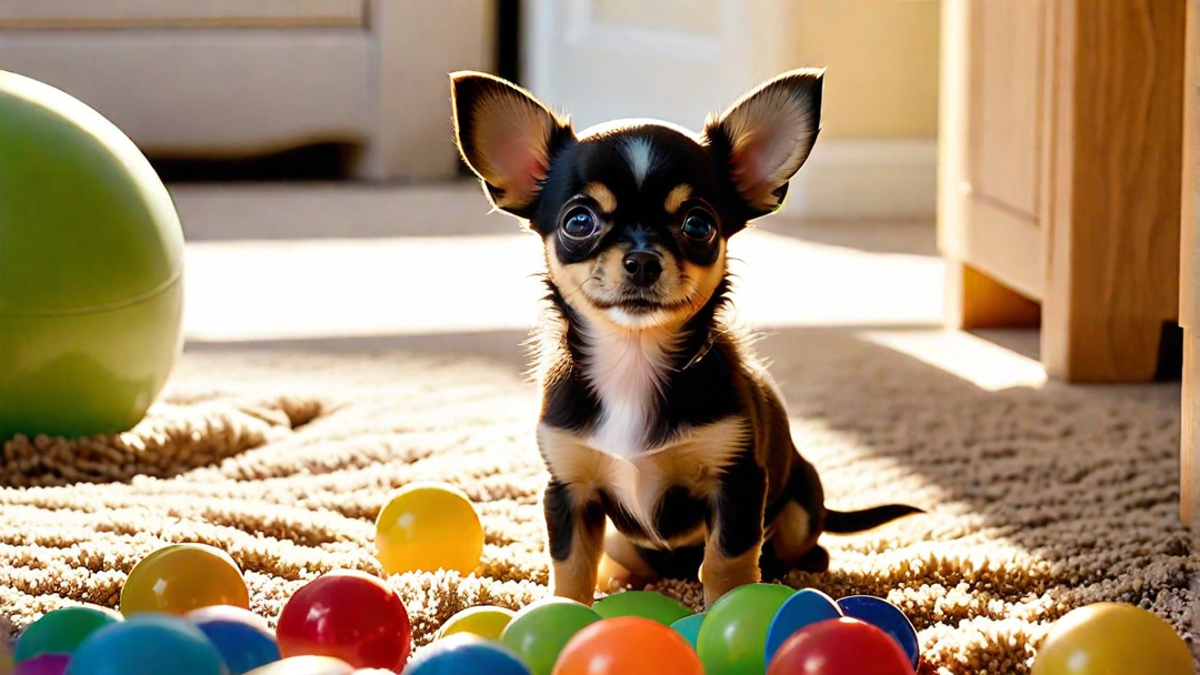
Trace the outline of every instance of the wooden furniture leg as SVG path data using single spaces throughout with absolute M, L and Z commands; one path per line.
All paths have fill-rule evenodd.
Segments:
M 1053 68 L 1055 118 L 1051 216 L 1043 308 L 1042 359 L 1050 375 L 1071 382 L 1147 382 L 1156 375 L 1163 324 L 1178 317 L 1180 205 L 1185 18 L 1187 0 L 1065 0 L 1054 5 L 1059 13 Z
M 946 318 L 948 326 L 960 330 L 1000 328 L 1035 328 L 1039 325 L 1041 312 L 1039 303 L 1016 292 L 987 274 L 965 263 L 951 259 L 946 261 Z

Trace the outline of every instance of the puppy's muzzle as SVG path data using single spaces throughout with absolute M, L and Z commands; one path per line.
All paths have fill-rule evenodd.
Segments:
M 634 251 L 626 254 L 623 259 L 623 267 L 630 283 L 639 288 L 648 288 L 658 280 L 663 270 L 661 259 L 657 253 L 646 251 Z

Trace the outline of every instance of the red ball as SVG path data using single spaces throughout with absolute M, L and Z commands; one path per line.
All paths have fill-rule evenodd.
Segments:
M 385 668 L 398 673 L 403 670 L 411 652 L 412 627 L 406 608 L 398 595 L 378 578 L 356 571 L 335 571 L 323 575 L 302 587 L 287 601 L 279 617 L 276 634 L 282 657 L 313 655 L 338 658 L 355 668 Z
M 844 617 L 814 623 L 794 633 L 776 652 L 767 669 L 767 675 L 862 675 L 867 672 L 873 675 L 914 675 L 914 671 L 906 654 L 894 638 L 879 628 L 854 618 Z

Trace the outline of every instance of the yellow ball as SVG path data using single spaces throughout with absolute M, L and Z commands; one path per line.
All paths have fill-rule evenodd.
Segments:
M 388 574 L 396 574 L 414 571 L 454 570 L 464 575 L 471 574 L 479 564 L 483 549 L 484 532 L 479 518 L 467 495 L 449 485 L 437 483 L 413 483 L 397 491 L 381 511 L 376 521 L 376 555 Z
M 1074 610 L 1058 620 L 1037 652 L 1031 675 L 1101 675 L 1142 673 L 1157 675 L 1193 675 L 1193 660 L 1187 645 L 1174 629 L 1155 614 L 1131 605 L 1115 603 L 1097 603 Z
M 505 627 L 509 624 L 516 613 L 506 608 L 491 606 L 475 606 L 462 611 L 454 615 L 443 624 L 437 635 L 439 639 L 456 633 L 468 633 L 492 640 L 498 640 Z
M 140 612 L 160 612 L 183 614 L 195 609 L 219 605 L 231 605 L 245 609 L 250 607 L 249 591 L 239 568 L 229 554 L 217 548 L 202 544 L 186 543 L 165 546 L 151 553 L 134 566 L 122 587 L 119 611 L 127 617 Z

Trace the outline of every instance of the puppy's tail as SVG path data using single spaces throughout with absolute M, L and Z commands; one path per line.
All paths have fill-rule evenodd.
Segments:
M 887 504 L 857 511 L 844 512 L 827 509 L 824 525 L 824 531 L 834 534 L 849 534 L 870 530 L 895 520 L 909 515 L 926 513 L 923 509 L 903 504 Z

